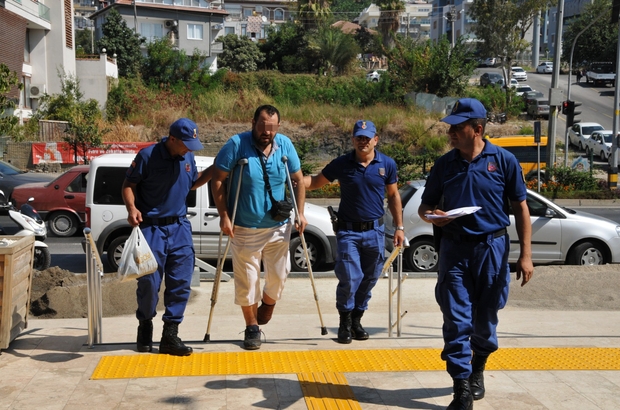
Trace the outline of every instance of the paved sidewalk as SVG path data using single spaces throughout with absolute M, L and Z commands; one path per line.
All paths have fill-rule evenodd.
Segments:
M 308 409 L 296 374 L 203 376 L 89 380 L 103 355 L 135 355 L 136 319 L 131 316 L 103 318 L 103 344 L 87 348 L 87 319 L 31 319 L 27 330 L 0 355 L 0 408 L 13 409 L 261 409 Z M 260 351 L 442 348 L 441 315 L 434 300 L 435 278 L 408 278 L 402 285 L 402 309 L 408 312 L 402 319 L 402 337 L 388 337 L 388 279 L 381 279 L 375 289 L 369 312 L 362 319 L 371 336 L 370 340 L 341 345 L 335 342 L 338 320 L 335 304 L 336 278 L 321 277 L 315 280 L 323 319 L 329 334 L 323 337 L 309 278 L 292 278 L 288 280 L 283 298 L 277 305 L 272 322 L 262 327 L 266 340 Z M 475 409 L 521 410 L 526 409 L 620 409 L 620 371 L 567 371 L 547 370 L 521 371 L 489 370 L 486 374 L 487 396 L 474 404 Z M 509 306 L 501 312 L 499 330 L 500 346 L 527 349 L 537 347 L 620 347 L 620 311 L 559 311 L 513 308 Z M 364 409 L 444 409 L 451 400 L 451 379 L 445 371 L 405 371 L 401 372 L 353 372 L 344 374 L 360 407 Z M 203 343 L 209 311 L 212 282 L 203 282 L 196 288 L 179 335 L 198 352 L 246 352 L 241 348 L 244 325 L 239 307 L 233 305 L 233 282 L 221 283 L 211 330 L 211 343 Z M 159 339 L 163 323 L 155 319 L 155 340 Z

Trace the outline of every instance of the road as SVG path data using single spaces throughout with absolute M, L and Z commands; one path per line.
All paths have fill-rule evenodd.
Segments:
M 86 259 L 81 244 L 82 236 L 77 235 L 69 238 L 63 238 L 51 236 L 47 238 L 46 242 L 50 248 L 52 259 L 51 266 L 57 266 L 63 269 L 78 273 L 86 273 Z M 620 224 L 620 206 L 605 206 L 596 207 L 571 207 L 579 210 L 601 216 L 612 220 Z M 230 267 L 226 265 L 225 270 L 230 271 Z M 210 261 L 214 264 L 216 262 Z

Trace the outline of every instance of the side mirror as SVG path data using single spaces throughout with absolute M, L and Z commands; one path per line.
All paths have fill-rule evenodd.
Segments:
M 557 214 L 553 209 L 547 208 L 545 211 L 545 217 L 549 218 L 553 218 L 558 215 Z

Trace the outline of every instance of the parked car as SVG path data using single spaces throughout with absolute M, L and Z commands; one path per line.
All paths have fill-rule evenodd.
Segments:
M 30 203 L 39 213 L 43 220 L 47 222 L 49 230 L 57 236 L 65 237 L 74 235 L 78 229 L 84 225 L 85 217 L 85 205 L 87 181 L 89 169 L 89 165 L 80 165 L 71 168 L 50 182 L 29 183 L 16 187 L 13 192 L 13 198 L 17 207 L 33 199 Z
M 549 74 L 553 72 L 553 63 L 551 62 L 542 62 L 537 66 L 536 71 L 538 73 L 547 73 Z
M 108 265 L 113 269 L 117 269 L 124 245 L 131 231 L 131 227 L 127 221 L 127 212 L 121 196 L 121 188 L 126 171 L 136 155 L 130 154 L 105 154 L 91 160 L 86 196 L 86 205 L 87 219 L 91 234 L 100 255 L 107 254 Z M 196 190 L 190 192 L 186 201 L 188 206 L 187 217 L 192 226 L 192 236 L 197 259 L 217 260 L 219 256 L 219 214 L 213 200 L 210 184 L 206 184 Z M 323 266 L 332 264 L 336 255 L 336 240 L 329 214 L 326 208 L 306 202 L 304 212 L 308 224 L 303 232 L 313 269 L 319 269 Z M 301 239 L 293 226 L 289 248 L 292 268 L 295 271 L 305 271 L 307 267 Z M 195 156 L 198 171 L 205 169 L 213 163 L 213 157 Z M 227 236 L 222 238 L 222 250 L 226 246 Z M 231 258 L 230 252 L 226 257 Z
M 8 163 L 0 160 L 0 190 L 2 190 L 6 198 L 13 199 L 12 194 L 15 187 L 28 183 L 39 182 L 48 182 L 54 179 L 56 177 L 48 174 L 23 171 Z
M 545 98 L 543 93 L 538 91 L 532 90 L 533 91 L 528 91 L 523 94 L 522 97 L 525 103 L 526 107 L 526 111 L 527 111 L 527 107 L 531 104 L 537 99 L 541 98 Z
M 592 153 L 599 156 L 602 161 L 606 161 L 610 156 L 613 137 L 613 131 L 609 130 L 600 130 L 598 131 L 593 131 L 590 136 L 585 142 L 586 146 L 586 153 L 588 156 Z
M 482 65 L 486 66 L 487 67 L 495 67 L 498 63 L 498 59 L 489 57 L 484 60 Z
M 559 206 L 535 192 L 527 190 L 527 200 L 532 228 L 532 261 L 536 264 L 600 265 L 608 263 L 620 263 L 620 225 L 605 218 Z M 417 212 L 426 180 L 409 181 L 400 190 L 403 207 L 404 232 L 411 245 L 403 252 L 403 261 L 412 271 L 437 271 L 438 256 L 435 250 L 432 225 L 420 220 Z M 514 217 L 511 210 L 510 225 L 507 229 L 510 239 L 509 263 L 516 263 L 520 252 Z M 385 218 L 385 243 L 387 251 L 392 251 L 395 228 L 389 209 Z
M 585 150 L 587 140 L 594 131 L 604 130 L 603 126 L 597 123 L 593 122 L 581 122 L 573 125 L 569 130 L 569 144 L 577 147 L 581 150 Z
M 376 69 L 378 70 L 373 70 L 368 72 L 366 76 L 366 80 L 369 81 L 373 82 L 377 82 L 380 80 L 381 74 L 385 73 L 388 70 L 382 69 Z
M 511 68 L 512 72 L 512 78 L 513 78 L 519 81 L 526 81 L 527 79 L 527 72 L 521 67 L 515 66 Z
M 519 86 L 519 84 L 517 80 L 513 78 L 510 81 L 510 86 L 513 88 L 515 88 Z M 504 79 L 502 78 L 498 81 L 497 81 L 496 85 L 503 87 L 504 87 Z
M 531 116 L 532 118 L 536 119 L 542 117 L 546 117 L 548 118 L 550 111 L 549 103 L 548 99 L 544 98 L 537 98 L 530 103 L 527 107 L 527 114 Z
M 480 86 L 495 85 L 498 81 L 502 80 L 503 82 L 503 77 L 501 74 L 497 73 L 491 73 L 487 72 L 483 74 L 482 74 L 480 78 Z
M 517 96 L 521 97 L 524 93 L 532 91 L 534 91 L 529 85 L 525 84 L 520 84 L 522 85 L 517 86 L 515 90 Z

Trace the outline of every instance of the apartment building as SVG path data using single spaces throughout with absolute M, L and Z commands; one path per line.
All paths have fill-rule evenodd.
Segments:
M 405 2 L 405 9 L 399 13 L 400 25 L 398 31 L 401 35 L 422 40 L 427 40 L 430 36 L 430 32 L 431 24 L 430 15 L 432 11 L 432 4 L 421 0 Z M 381 11 L 376 4 L 372 3 L 367 8 L 363 10 L 355 20 L 359 25 L 369 29 L 377 29 Z

